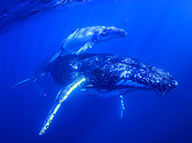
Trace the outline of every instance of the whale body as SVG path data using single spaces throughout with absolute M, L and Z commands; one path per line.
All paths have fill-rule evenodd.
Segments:
M 56 99 L 49 113 L 39 134 L 39 135 L 43 135 L 48 128 L 58 110 L 62 104 L 73 91 L 77 90 L 87 95 L 94 96 L 100 98 L 112 98 L 116 99 L 118 110 L 117 108 L 119 118 L 123 118 L 123 112 L 125 109 L 123 101 L 123 95 L 129 92 L 137 90 L 153 90 L 160 96 L 165 95 L 172 89 L 176 88 L 178 84 L 174 77 L 167 72 L 150 65 L 142 63 L 136 59 L 126 56 L 113 55 L 103 54 L 67 54 L 65 55 L 59 55 L 54 61 L 46 60 L 38 69 L 35 73 L 33 77 L 23 81 L 13 86 L 14 87 L 22 83 L 30 81 L 37 82 L 41 78 L 50 75 L 51 77 L 61 88 L 56 97 Z
M 77 76 L 83 74 L 87 79 L 86 84 L 82 88 L 85 93 L 91 95 L 98 97 L 108 98 L 115 97 L 121 94 L 122 96 L 128 92 L 136 90 L 153 90 L 159 95 L 164 95 L 168 93 L 171 89 L 177 87 L 177 82 L 169 73 L 150 65 L 142 63 L 137 60 L 127 56 L 123 56 L 103 54 L 82 54 L 78 56 L 74 54 L 71 55 L 61 56 L 56 59 L 53 63 L 48 64 L 49 69 L 48 71 L 54 81 L 59 85 L 63 87 L 65 86 Z
M 97 43 L 102 42 L 108 41 L 114 39 L 114 38 L 123 37 L 127 34 L 125 30 L 117 28 L 113 26 L 94 26 L 90 27 L 87 27 L 79 29 L 74 30 L 73 33 L 68 36 L 63 42 L 62 47 L 61 45 L 61 50 L 63 51 L 67 49 L 72 49 L 72 47 L 80 46 L 76 49 L 78 50 L 75 50 L 76 54 L 80 54 L 84 52 L 89 48 L 92 48 L 93 45 Z M 78 48 L 81 47 L 80 49 Z

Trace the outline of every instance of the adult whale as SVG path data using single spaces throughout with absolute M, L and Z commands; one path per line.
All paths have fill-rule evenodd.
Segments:
M 56 83 L 61 86 L 61 90 L 58 93 L 54 104 L 49 113 L 39 134 L 39 135 L 43 135 L 49 126 L 58 110 L 62 104 L 67 98 L 74 90 L 79 90 L 85 94 L 97 97 L 104 98 L 115 98 L 117 101 L 119 109 L 118 110 L 119 117 L 122 118 L 124 109 L 123 99 L 122 95 L 124 95 L 129 92 L 137 90 L 154 90 L 159 96 L 167 94 L 171 89 L 175 88 L 178 84 L 176 80 L 169 73 L 150 65 L 142 63 L 135 59 L 131 58 L 127 56 L 123 56 L 103 54 L 83 54 L 79 55 L 73 54 L 59 55 L 53 62 L 50 62 L 48 58 L 38 69 L 35 73 L 33 77 L 23 81 L 13 86 L 14 87 L 18 85 L 27 81 L 32 81 L 37 82 L 39 78 L 43 77 L 49 74 Z
M 97 43 L 111 40 L 115 38 L 122 37 L 123 37 L 127 34 L 125 30 L 117 28 L 113 26 L 95 26 L 91 27 L 87 27 L 79 29 L 74 30 L 73 33 L 68 36 L 63 42 L 62 47 L 61 45 L 61 50 L 63 51 L 72 47 L 76 47 L 77 46 L 82 47 L 76 51 L 76 54 L 80 54 L 84 52 L 89 48 L 92 48 L 93 45 Z

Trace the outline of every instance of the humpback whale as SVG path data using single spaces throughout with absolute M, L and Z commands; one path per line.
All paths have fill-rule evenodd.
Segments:
M 28 81 L 33 80 L 33 82 L 37 82 L 39 78 L 44 77 L 49 74 L 56 84 L 62 87 L 61 88 L 56 97 L 54 104 L 49 113 L 39 134 L 39 135 L 43 135 L 48 128 L 58 110 L 62 104 L 73 91 L 77 90 L 87 95 L 94 96 L 100 98 L 114 98 L 118 100 L 119 106 L 119 115 L 121 119 L 123 115 L 123 112 L 125 109 L 123 101 L 123 95 L 129 92 L 137 90 L 152 90 L 156 92 L 158 96 L 166 95 L 171 89 L 176 88 L 178 84 L 174 77 L 167 72 L 150 65 L 142 63 L 136 59 L 127 56 L 123 56 L 106 54 L 68 54 L 64 55 L 59 55 L 54 61 L 50 62 L 48 58 L 38 69 L 32 78 L 19 83 L 27 82 Z M 14 87 L 19 84 L 16 84 Z
M 124 36 L 128 33 L 125 30 L 111 26 L 91 26 L 93 27 L 88 27 L 72 30 L 72 33 L 66 38 L 64 40 L 60 48 L 60 51 L 55 54 L 50 60 L 50 62 L 54 61 L 60 54 L 70 53 L 74 54 L 74 53 L 78 55 L 84 53 L 87 49 L 92 48 L 93 45 L 98 43 L 107 41 L 111 40 L 115 38 L 122 37 L 126 37 Z M 76 47 L 78 48 L 73 48 Z M 79 48 L 80 46 L 80 50 Z
M 62 51 L 68 49 L 72 47 L 80 46 L 81 47 L 80 49 L 76 51 L 76 54 L 80 54 L 84 52 L 89 48 L 92 48 L 93 45 L 97 43 L 111 40 L 115 38 L 122 37 L 123 37 L 127 34 L 125 30 L 117 28 L 113 26 L 94 26 L 90 27 L 87 27 L 79 29 L 74 30 L 68 37 L 64 40 L 62 45 L 61 48 Z

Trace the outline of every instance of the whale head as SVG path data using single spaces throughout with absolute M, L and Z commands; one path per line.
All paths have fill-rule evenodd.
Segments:
M 124 30 L 119 28 L 117 28 L 113 26 L 107 26 L 109 27 L 104 27 L 101 32 L 100 35 L 103 41 L 104 40 L 109 40 L 120 37 L 126 37 L 124 36 L 128 33 Z

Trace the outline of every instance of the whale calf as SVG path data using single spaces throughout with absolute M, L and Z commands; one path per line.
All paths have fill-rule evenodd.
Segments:
M 64 51 L 64 50 L 69 49 L 73 47 L 79 46 L 76 51 L 76 54 L 80 54 L 84 52 L 89 48 L 92 48 L 93 45 L 100 42 L 103 42 L 111 40 L 115 38 L 121 37 L 125 37 L 126 33 L 127 34 L 125 30 L 117 28 L 113 26 L 93 26 L 91 27 L 87 27 L 79 29 L 74 30 L 73 33 L 68 36 L 63 42 L 62 47 L 61 45 L 61 50 Z M 81 47 L 80 49 L 78 48 Z
M 86 52 L 87 49 L 92 48 L 93 45 L 102 42 L 109 41 L 113 39 L 121 37 L 126 37 L 124 36 L 128 33 L 125 30 L 111 26 L 93 26 L 91 27 L 87 27 L 74 30 L 72 32 L 67 38 L 65 38 L 60 48 L 60 51 L 55 54 L 49 61 L 51 62 L 55 60 L 58 56 L 63 54 L 70 53 L 74 54 L 74 53 L 78 55 Z
M 113 55 L 105 54 L 68 54 L 64 55 L 60 55 L 53 61 L 49 63 L 49 59 L 44 62 L 38 69 L 35 73 L 33 77 L 18 84 L 27 82 L 33 80 L 34 82 L 38 82 L 38 79 L 46 76 L 50 75 L 53 80 L 60 86 L 61 86 L 61 90 L 57 94 L 55 102 L 49 113 L 39 134 L 39 135 L 43 135 L 48 128 L 58 110 L 62 104 L 73 91 L 77 90 L 87 95 L 94 96 L 100 98 L 113 98 L 117 100 L 119 117 L 122 118 L 123 112 L 125 109 L 123 101 L 123 95 L 129 92 L 137 90 L 154 90 L 159 96 L 167 94 L 171 89 L 176 88 L 178 84 L 174 77 L 167 72 L 150 65 L 142 63 L 136 59 L 126 56 Z

